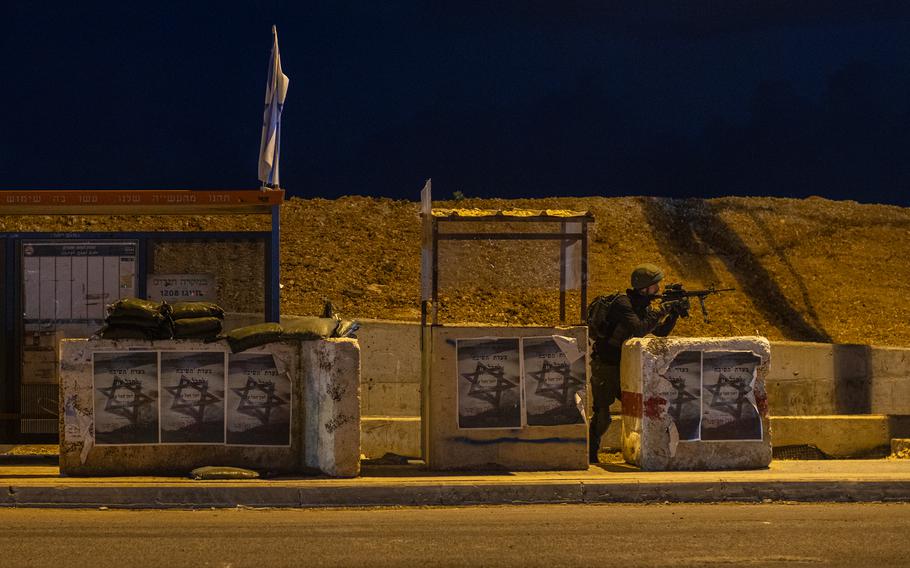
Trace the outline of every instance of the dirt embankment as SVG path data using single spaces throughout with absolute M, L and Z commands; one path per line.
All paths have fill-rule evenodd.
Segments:
M 704 323 L 693 304 L 693 316 L 679 324 L 676 332 L 684 336 L 759 334 L 775 339 L 910 346 L 910 209 L 821 199 L 735 198 L 678 200 L 628 197 L 624 198 L 565 198 L 522 200 L 468 200 L 436 203 L 443 207 L 589 209 L 597 219 L 590 232 L 590 296 L 626 288 L 630 271 L 639 262 L 653 262 L 665 268 L 668 282 L 683 282 L 687 288 L 736 287 L 736 291 L 709 298 L 710 323 Z M 331 201 L 291 199 L 283 213 L 283 306 L 288 313 L 316 313 L 323 297 L 330 297 L 350 316 L 417 320 L 419 303 L 420 235 L 417 203 L 353 197 Z M 542 245 L 537 255 L 522 247 L 488 244 L 488 253 L 447 249 L 441 260 L 445 304 L 440 308 L 446 321 L 503 321 L 511 323 L 551 323 L 558 313 L 558 280 L 553 275 L 551 289 L 537 288 L 541 272 L 552 273 L 556 253 Z M 470 282 L 487 282 L 498 276 L 502 289 L 470 287 Z M 577 305 L 570 300 L 570 320 L 577 320 Z
M 683 282 L 687 288 L 735 287 L 737 291 L 709 298 L 710 323 L 704 323 L 693 304 L 693 316 L 676 327 L 679 335 L 762 334 L 772 339 L 910 345 L 910 209 L 821 199 L 737 198 L 677 200 L 625 196 L 621 198 L 566 198 L 515 200 L 472 199 L 434 204 L 443 207 L 562 209 L 591 210 L 596 220 L 590 231 L 590 297 L 626 288 L 630 270 L 641 261 L 662 265 L 670 282 Z M 324 297 L 332 300 L 346 317 L 416 320 L 419 316 L 420 268 L 420 224 L 416 202 L 348 196 L 337 200 L 292 198 L 283 206 L 281 275 L 283 314 L 318 314 Z M 485 321 L 514 323 L 553 323 L 558 313 L 558 274 L 555 270 L 556 249 L 550 245 L 506 244 L 485 241 L 469 246 L 447 245 L 440 260 L 443 288 L 442 321 Z M 171 218 L 0 217 L 0 231 L 223 230 L 266 230 L 268 220 L 221 217 Z M 578 321 L 578 295 L 569 294 L 569 320 Z

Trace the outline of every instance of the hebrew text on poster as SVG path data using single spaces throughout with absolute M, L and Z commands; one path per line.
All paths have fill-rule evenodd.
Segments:
M 158 442 L 158 395 L 157 352 L 95 352 L 93 356 L 93 389 L 95 445 L 118 445 L 153 444 Z
M 584 419 L 579 409 L 579 402 L 583 409 L 585 390 L 585 359 L 582 353 L 571 361 L 556 339 L 549 337 L 531 337 L 522 339 L 522 348 L 524 363 L 524 383 L 527 424 L 533 426 L 542 425 L 546 426 L 584 423 Z
M 195 443 L 224 444 L 225 353 L 221 352 L 161 352 L 161 400 L 160 423 L 162 443 Z
M 233 445 L 270 446 L 290 446 L 292 403 L 291 382 L 287 372 L 279 371 L 271 354 L 241 354 L 230 354 L 229 361 L 226 424 L 226 443 Z
M 760 362 L 760 357 L 750 352 L 705 351 L 703 355 L 702 376 L 702 407 L 701 440 L 762 440 L 762 426 L 753 391 L 756 369 Z
M 665 374 L 661 375 L 658 395 L 667 401 L 667 412 L 675 423 L 680 441 L 692 441 L 700 439 L 700 432 L 702 393 L 702 353 L 698 351 L 685 351 L 678 354 L 671 363 Z
M 519 343 L 518 337 L 502 339 L 487 338 L 457 340 L 456 351 L 457 377 L 458 428 L 521 428 L 521 397 Z

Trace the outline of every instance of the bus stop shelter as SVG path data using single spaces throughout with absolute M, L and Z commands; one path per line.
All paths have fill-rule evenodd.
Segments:
M 58 426 L 58 342 L 65 337 L 88 337 L 102 326 L 107 305 L 125 296 L 172 301 L 212 300 L 245 322 L 279 320 L 279 273 L 280 207 L 284 198 L 283 190 L 26 190 L 3 190 L 0 199 L 0 217 L 25 216 L 261 216 L 263 230 L 198 231 L 194 230 L 40 231 L 0 231 L 0 293 L 0 320 L 3 330 L 0 357 L 0 443 L 46 443 L 56 441 Z

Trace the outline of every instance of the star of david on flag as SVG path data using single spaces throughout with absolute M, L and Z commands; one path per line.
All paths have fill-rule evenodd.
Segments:
M 280 187 L 279 183 L 280 129 L 281 117 L 289 83 L 288 77 L 282 72 L 277 35 L 277 28 L 272 26 L 273 46 L 269 62 L 269 68 L 265 96 L 265 105 L 261 138 L 258 173 L 258 179 L 267 187 L 276 188 Z

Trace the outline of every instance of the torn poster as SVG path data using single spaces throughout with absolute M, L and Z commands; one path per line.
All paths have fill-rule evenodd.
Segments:
M 661 375 L 659 389 L 656 394 L 667 401 L 667 412 L 675 423 L 680 441 L 694 441 L 700 439 L 701 404 L 702 400 L 702 351 L 685 351 L 678 354 L 670 364 L 665 374 Z
M 223 444 L 225 439 L 224 408 L 225 382 L 225 352 L 161 352 L 161 385 L 160 438 L 162 443 L 182 443 Z
M 458 428 L 521 428 L 521 389 L 519 338 L 481 338 L 477 339 L 461 339 L 456 341 Z
M 290 376 L 285 372 L 279 371 L 271 354 L 240 353 L 229 355 L 226 430 L 226 443 L 230 445 L 273 446 L 289 446 L 291 437 L 292 395 Z
M 703 353 L 702 378 L 702 391 L 703 395 L 702 408 L 701 439 L 713 441 L 724 440 L 762 440 L 762 426 L 753 391 L 756 369 L 761 363 L 760 357 L 751 352 L 737 351 L 707 351 Z
M 583 356 L 570 361 L 571 349 L 567 355 L 565 347 L 554 336 L 522 338 L 522 343 L 526 420 L 528 426 L 546 426 L 585 423 L 576 401 L 576 394 L 584 401 L 586 383 L 585 360 Z
M 94 352 L 93 357 L 93 395 L 96 445 L 116 445 L 153 444 L 158 442 L 158 369 L 156 352 Z

